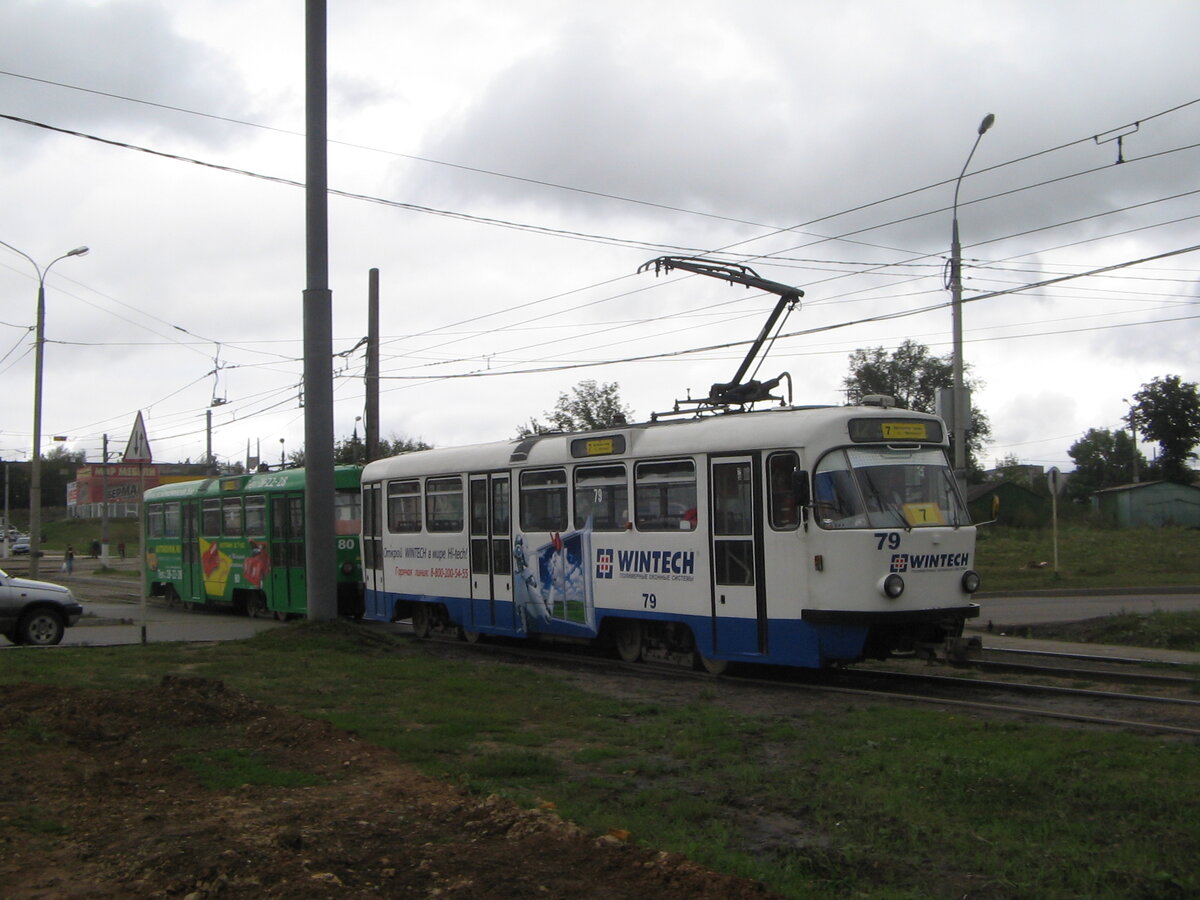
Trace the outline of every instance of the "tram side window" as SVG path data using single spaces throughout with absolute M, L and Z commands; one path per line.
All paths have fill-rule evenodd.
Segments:
M 221 514 L 220 499 L 205 499 L 202 504 L 202 510 L 201 533 L 207 537 L 218 537 L 221 532 Z
M 360 528 L 362 515 L 361 508 L 360 494 L 358 488 L 342 488 L 335 491 L 335 535 L 357 535 Z
M 387 507 L 388 511 L 387 518 L 390 533 L 413 533 L 420 532 L 422 527 L 421 506 L 421 493 L 419 481 L 392 482 L 388 483 Z
M 576 529 L 584 528 L 590 515 L 592 522 L 592 529 L 596 531 L 623 531 L 628 520 L 628 492 L 626 467 L 622 464 L 603 466 L 580 466 L 574 470 L 574 525 Z
M 697 518 L 697 490 L 694 461 L 686 460 L 638 463 L 635 468 L 635 513 L 637 528 L 643 531 L 674 531 L 695 529 Z
M 266 519 L 265 515 L 266 501 L 264 495 L 254 495 L 245 497 L 245 530 L 248 537 L 266 537 Z
M 160 538 L 165 536 L 164 523 L 164 517 L 165 507 L 162 505 L 148 505 L 146 514 L 147 522 L 147 533 L 150 538 Z
M 568 527 L 567 510 L 567 477 L 564 469 L 525 472 L 521 474 L 520 491 L 520 520 L 522 531 L 563 531 Z
M 462 478 L 458 476 L 439 478 L 429 478 L 426 483 L 426 507 L 428 531 L 441 533 L 462 532 L 464 522 L 464 503 Z
M 163 531 L 162 536 L 170 538 L 173 537 L 178 538 L 181 534 L 181 504 L 178 502 L 169 502 L 163 505 Z
M 796 503 L 794 474 L 798 467 L 798 457 L 793 451 L 771 454 L 768 459 L 768 474 L 770 489 L 770 526 L 776 530 L 794 530 L 799 526 L 800 516 Z
M 225 497 L 222 502 L 222 535 L 229 537 L 242 536 L 242 503 L 240 497 Z

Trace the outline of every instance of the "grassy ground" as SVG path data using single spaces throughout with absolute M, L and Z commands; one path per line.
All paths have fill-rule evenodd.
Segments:
M 1058 533 L 1058 569 L 1054 569 L 1055 545 L 1052 529 L 1024 529 L 981 527 L 978 531 L 976 562 L 985 591 L 1061 588 L 1084 589 L 1150 586 L 1200 585 L 1200 529 L 1160 528 L 1103 529 L 1079 525 L 1060 527 Z
M 774 891 L 795 898 L 1072 898 L 1185 897 L 1200 894 L 1200 875 L 1194 863 L 1200 851 L 1200 757 L 1193 742 L 1067 728 L 979 720 L 941 711 L 844 701 L 806 707 L 801 712 L 750 714 L 719 703 L 715 687 L 697 687 L 691 702 L 611 698 L 573 686 L 551 671 L 438 658 L 420 646 L 351 623 L 289 626 L 244 642 L 207 646 L 173 645 L 7 652 L 0 680 L 128 687 L 151 684 L 170 672 L 212 676 L 249 695 L 325 720 L 395 752 L 429 772 L 483 794 L 500 792 L 530 807 L 547 804 L 597 834 L 619 828 L 649 846 L 680 851 L 721 870 L 762 879 Z M 3 733 L 0 743 L 15 746 L 26 737 Z

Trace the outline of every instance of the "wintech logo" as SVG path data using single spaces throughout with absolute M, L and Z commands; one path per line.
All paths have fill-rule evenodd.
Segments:
M 695 552 L 675 550 L 627 550 L 615 551 L 610 548 L 597 548 L 594 574 L 597 579 L 628 578 L 648 580 L 695 580 Z
M 595 577 L 599 579 L 612 579 L 614 566 L 614 557 L 613 550 L 609 548 L 596 550 L 596 566 Z
M 945 571 L 967 569 L 969 564 L 969 553 L 914 554 L 902 553 L 894 553 L 891 558 L 890 572 L 897 573 L 927 571 Z

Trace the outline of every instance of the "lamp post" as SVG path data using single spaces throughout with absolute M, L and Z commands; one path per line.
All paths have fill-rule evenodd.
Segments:
M 957 212 L 959 191 L 961 183 L 976 149 L 983 135 L 994 124 L 995 116 L 989 112 L 979 125 L 975 141 L 955 185 L 953 208 L 952 237 L 950 272 L 950 287 L 952 294 L 953 358 L 952 362 L 953 412 L 952 430 L 955 474 L 961 486 L 965 485 L 966 467 L 966 422 L 970 409 L 964 386 L 963 365 L 961 249 Z
M 41 536 L 41 461 L 40 454 L 45 312 L 45 280 L 52 266 L 61 259 L 86 255 L 90 251 L 87 246 L 77 247 L 54 259 L 43 268 L 27 254 L 0 240 L 3 246 L 22 256 L 32 264 L 38 276 L 38 292 L 35 343 L 33 446 L 30 475 L 30 513 L 29 517 L 30 545 L 29 573 L 32 578 L 38 577 L 40 569 L 39 563 Z

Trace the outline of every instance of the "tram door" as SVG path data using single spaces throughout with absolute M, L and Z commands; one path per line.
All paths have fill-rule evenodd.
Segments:
M 381 593 L 384 589 L 384 575 L 382 545 L 382 525 L 383 517 L 382 494 L 382 482 L 363 485 L 363 544 L 362 548 L 364 584 L 367 595 L 367 605 L 366 616 L 389 621 L 392 617 L 390 609 L 386 609 Z
M 710 458 L 711 539 L 713 582 L 712 613 L 714 620 L 715 650 L 724 653 L 767 653 L 766 591 L 762 526 L 763 518 L 763 487 L 759 453 L 745 456 Z
M 514 628 L 515 620 L 512 616 L 512 568 L 510 479 L 507 472 L 470 476 L 470 499 L 471 517 L 470 558 L 472 590 L 470 623 L 473 628 L 498 626 L 506 628 Z M 499 611 L 498 607 L 508 609 L 507 614 Z
M 180 584 L 181 600 L 203 601 L 204 597 L 204 589 L 198 538 L 199 504 L 184 502 L 182 506 L 181 539 L 182 577 Z
M 271 518 L 268 540 L 270 547 L 270 563 L 268 605 L 272 611 L 283 613 L 305 611 L 305 589 L 304 498 L 301 492 L 289 492 L 271 496 Z

